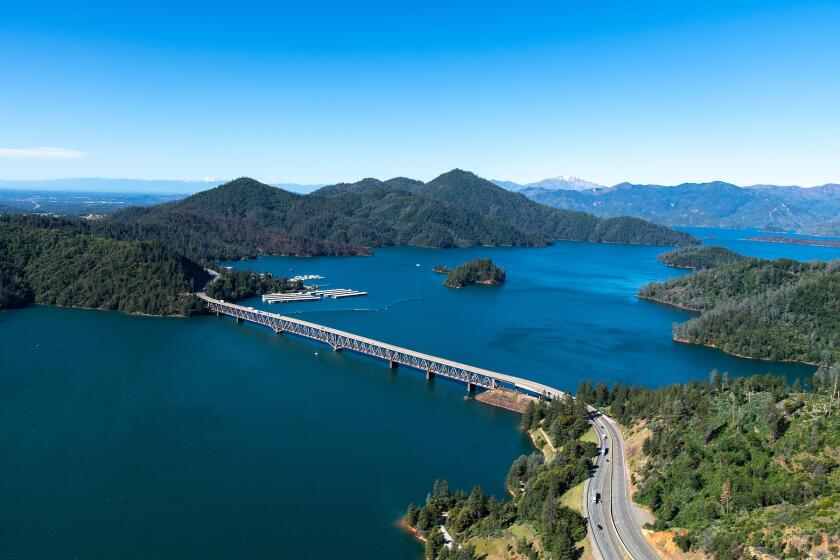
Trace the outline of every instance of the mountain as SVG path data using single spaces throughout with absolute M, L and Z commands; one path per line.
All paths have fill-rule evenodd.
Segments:
M 524 184 L 519 184 L 511 181 L 493 180 L 492 182 L 498 186 L 516 192 L 520 192 L 529 189 L 541 189 L 546 191 L 565 190 L 579 191 L 603 188 L 603 186 L 572 176 L 557 176 L 559 177 L 549 178 L 540 181 Z
M 717 181 L 706 183 L 684 183 L 676 186 L 642 185 L 623 183 L 611 187 L 591 190 L 555 190 L 538 187 L 525 187 L 520 191 L 532 200 L 558 208 L 589 212 L 602 217 L 632 215 L 661 224 L 674 226 L 733 227 L 740 228 L 749 227 L 808 231 L 840 216 L 840 185 L 832 184 L 809 188 L 790 186 L 759 185 L 748 187 L 740 187 L 729 183 Z
M 500 246 L 545 246 L 557 240 L 670 245 L 692 244 L 698 242 L 688 234 L 633 218 L 616 218 L 604 220 L 588 214 L 550 208 L 503 189 L 469 172 L 454 170 L 427 183 L 405 178 L 396 178 L 385 181 L 370 179 L 324 187 L 308 195 L 297 195 L 245 177 L 172 203 L 146 208 L 132 208 L 111 215 L 102 226 L 118 236 L 156 239 L 196 259 L 229 259 L 271 254 L 318 255 L 368 254 L 371 247 L 395 245 L 414 245 L 435 247 Z
M 137 236 L 158 239 L 188 255 L 201 259 L 232 259 L 270 254 L 315 255 L 365 255 L 373 247 L 401 244 L 439 247 L 543 245 L 548 242 L 522 232 L 506 224 L 476 214 L 465 209 L 419 196 L 406 189 L 373 179 L 364 180 L 358 183 L 326 187 L 309 195 L 297 195 L 245 177 L 174 203 L 148 208 L 136 208 L 113 214 L 109 222 Z

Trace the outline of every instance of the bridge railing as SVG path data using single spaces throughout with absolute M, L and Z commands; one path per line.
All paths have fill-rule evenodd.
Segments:
M 391 366 L 399 364 L 426 372 L 427 376 L 438 375 L 466 383 L 471 388 L 475 386 L 490 389 L 498 387 L 503 383 L 549 398 L 556 398 L 563 395 L 562 391 L 522 378 L 515 377 L 452 361 L 316 324 L 268 312 L 217 300 L 201 293 L 197 296 L 203 300 L 211 312 L 223 314 L 265 326 L 279 333 L 291 333 L 327 344 L 337 351 L 346 349 L 362 354 L 388 361 Z

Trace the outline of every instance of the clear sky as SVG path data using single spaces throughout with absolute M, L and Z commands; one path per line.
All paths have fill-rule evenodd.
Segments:
M 247 175 L 266 181 L 318 183 L 404 175 L 426 180 L 457 166 L 487 177 L 525 182 L 566 173 L 608 185 L 621 181 L 668 184 L 721 178 L 736 183 L 817 184 L 840 181 L 840 2 L 725 1 L 469 2 L 425 0 L 381 3 L 259 2 L 4 2 L 0 19 L 0 179 L 39 179 L 87 176 L 179 179 L 226 178 Z

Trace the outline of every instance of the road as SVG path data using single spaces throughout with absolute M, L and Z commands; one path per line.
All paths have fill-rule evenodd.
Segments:
M 659 557 L 643 536 L 641 529 L 633 516 L 631 499 L 627 482 L 628 477 L 624 451 L 624 443 L 618 427 L 613 420 L 599 413 L 593 413 L 592 424 L 601 441 L 601 447 L 607 449 L 606 453 L 599 454 L 595 462 L 595 475 L 586 482 L 584 494 L 584 512 L 589 518 L 594 557 L 606 560 L 629 558 L 633 560 L 659 560 Z M 592 502 L 596 493 L 600 495 L 597 503 Z

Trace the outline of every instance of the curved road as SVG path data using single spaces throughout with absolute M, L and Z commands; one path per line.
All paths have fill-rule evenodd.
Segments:
M 593 410 L 590 420 L 601 442 L 601 449 L 607 448 L 607 452 L 598 455 L 595 462 L 595 475 L 585 483 L 584 496 L 584 513 L 588 516 L 590 524 L 590 540 L 593 545 L 594 557 L 606 560 L 629 558 L 633 560 L 659 560 L 659 556 L 647 542 L 631 512 L 632 505 L 627 484 L 627 468 L 625 460 L 623 439 L 615 422 L 606 416 Z M 599 497 L 597 503 L 592 500 L 595 496 Z

